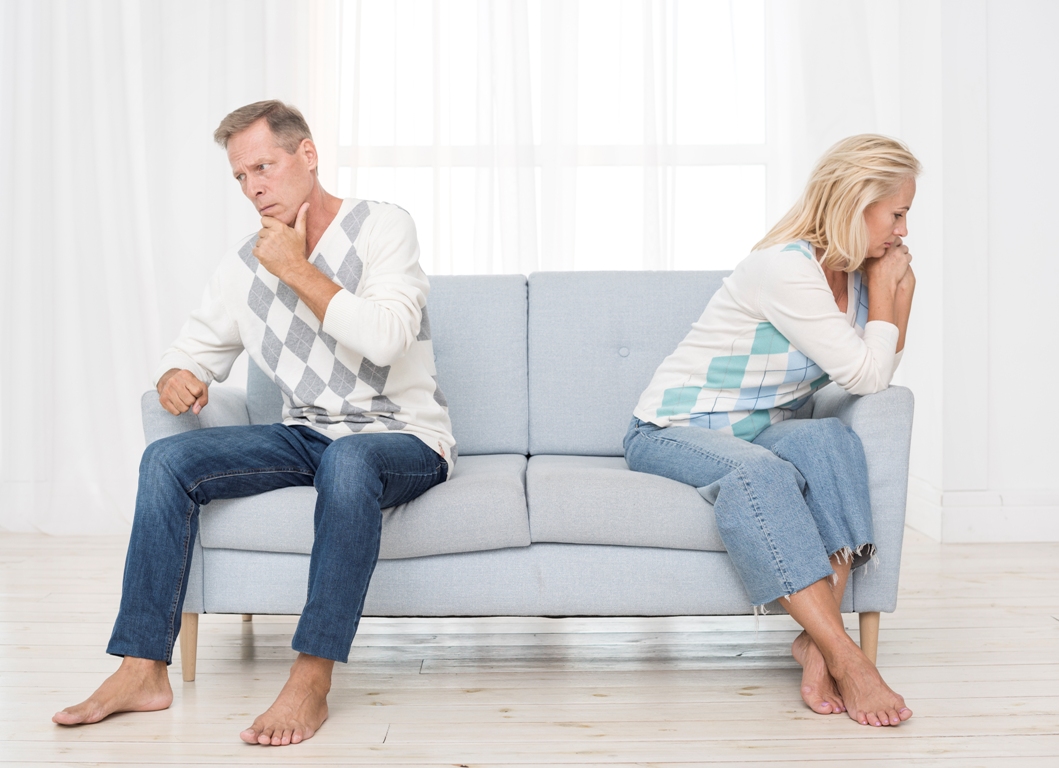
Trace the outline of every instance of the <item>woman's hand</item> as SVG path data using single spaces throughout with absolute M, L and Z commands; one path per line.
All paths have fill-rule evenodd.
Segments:
M 910 273 L 911 254 L 900 237 L 896 237 L 894 243 L 879 257 L 866 259 L 864 263 L 864 274 L 869 286 L 869 290 L 877 294 L 881 291 L 891 295 L 896 295 L 899 285 Z M 911 284 L 914 288 L 914 275 Z

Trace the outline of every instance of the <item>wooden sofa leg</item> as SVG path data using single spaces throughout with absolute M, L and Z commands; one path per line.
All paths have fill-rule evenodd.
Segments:
M 872 663 L 876 664 L 877 660 L 878 642 L 880 623 L 880 612 L 864 612 L 859 614 L 860 640 L 861 649 Z
M 195 613 L 182 613 L 181 628 L 179 638 L 180 642 L 182 666 L 182 677 L 185 682 L 195 681 L 197 654 L 197 641 L 199 614 Z
M 245 622 L 251 622 L 253 618 L 253 614 L 242 614 L 242 621 Z

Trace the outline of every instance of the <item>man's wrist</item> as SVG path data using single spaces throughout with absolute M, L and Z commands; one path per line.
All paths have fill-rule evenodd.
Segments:
M 159 379 L 157 384 L 156 389 L 160 394 L 165 385 L 172 376 L 179 372 L 180 368 L 171 368 L 164 373 Z

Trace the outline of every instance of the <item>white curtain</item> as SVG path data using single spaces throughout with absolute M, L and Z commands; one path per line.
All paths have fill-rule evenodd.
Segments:
M 759 236 L 765 220 L 765 0 L 346 0 L 341 0 L 340 194 L 399 201 L 416 219 L 428 273 L 528 272 L 561 269 L 725 268 Z
M 162 349 L 172 340 L 225 247 L 255 228 L 256 219 L 231 177 L 223 151 L 212 143 L 212 130 L 229 110 L 254 100 L 275 97 L 306 103 L 308 22 L 300 5 L 286 2 L 90 0 L 2 0 L 0 16 L 0 529 L 61 533 L 102 533 L 126 530 L 132 515 L 138 461 L 143 444 L 139 404 Z
M 816 161 L 832 145 L 844 137 L 860 133 L 877 132 L 900 138 L 900 0 L 767 0 L 767 39 L 774 90 L 773 116 L 769 146 L 769 220 L 777 220 L 799 196 Z
M 139 400 L 161 351 L 173 339 L 224 249 L 258 226 L 252 208 L 240 195 L 211 131 L 229 110 L 252 101 L 276 97 L 304 106 L 321 148 L 323 179 L 341 192 L 394 201 L 411 210 L 420 228 L 424 264 L 430 272 L 523 272 L 543 269 L 728 268 L 766 227 L 765 189 L 772 219 L 793 200 L 812 161 L 836 138 L 865 129 L 899 133 L 891 50 L 897 31 L 896 2 L 704 0 L 238 0 L 124 0 L 0 0 L 0 529 L 72 534 L 124 531 L 131 519 L 142 440 Z M 767 114 L 762 99 L 765 62 L 771 62 L 776 92 Z M 764 29 L 756 44 L 745 30 Z

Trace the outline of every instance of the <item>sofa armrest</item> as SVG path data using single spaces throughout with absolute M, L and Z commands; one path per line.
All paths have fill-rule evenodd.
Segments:
M 836 385 L 831 385 L 814 394 L 812 418 L 836 417 L 854 430 L 861 439 L 867 461 L 874 530 L 878 554 L 876 560 L 855 572 L 852 581 L 852 610 L 859 612 L 882 611 L 892 612 L 896 607 L 907 494 L 909 457 L 914 404 L 912 392 L 904 387 L 894 386 L 872 395 L 856 396 L 849 394 Z
M 145 442 L 149 444 L 161 438 L 204 427 L 248 425 L 250 423 L 245 394 L 241 391 L 213 385 L 209 392 L 209 401 L 198 415 L 188 411 L 179 416 L 175 416 L 166 411 L 158 401 L 158 394 L 154 389 L 145 392 L 141 400 L 141 408 Z

